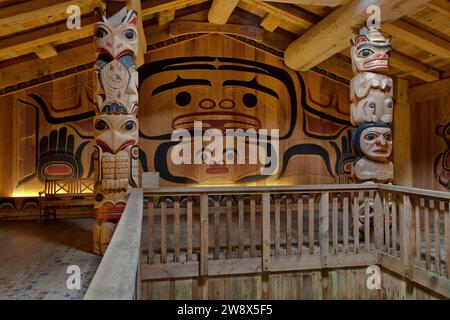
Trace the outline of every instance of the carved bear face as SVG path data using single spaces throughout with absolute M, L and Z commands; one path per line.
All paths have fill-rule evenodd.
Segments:
M 390 38 L 386 39 L 377 29 L 370 29 L 365 33 L 361 34 L 353 40 L 353 46 L 351 49 L 352 67 L 355 74 L 368 71 L 376 70 L 380 71 L 387 70 L 389 66 L 389 60 L 391 53 L 391 47 Z

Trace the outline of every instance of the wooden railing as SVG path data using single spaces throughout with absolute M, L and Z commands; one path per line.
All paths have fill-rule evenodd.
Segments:
M 199 297 L 207 298 L 208 292 L 207 277 L 253 274 L 261 274 L 262 297 L 267 298 L 269 273 L 344 268 L 355 268 L 378 264 L 407 280 L 425 287 L 445 297 L 450 297 L 450 266 L 448 259 L 450 252 L 450 193 L 388 185 L 366 184 L 334 185 L 322 185 L 263 187 L 183 188 L 164 188 L 133 191 L 128 202 L 126 209 L 106 253 L 84 299 L 130 299 L 139 297 L 139 288 L 134 281 L 198 278 Z M 142 221 L 143 196 L 148 197 L 147 220 Z
M 141 241 L 141 237 L 143 210 L 143 194 L 142 189 L 134 189 L 130 194 L 127 205 L 115 231 L 112 239 L 101 262 L 84 298 L 86 300 L 122 300 L 139 299 L 140 295 L 140 291 Z
M 143 265 L 142 278 L 150 280 L 184 277 L 203 277 L 221 275 L 248 274 L 373 265 L 377 263 L 377 249 L 374 235 L 369 227 L 360 230 L 360 210 L 370 210 L 370 196 L 376 192 L 377 185 L 336 185 L 281 187 L 202 188 L 182 189 L 175 188 L 154 190 L 146 192 L 149 197 L 148 211 L 147 244 L 147 263 Z M 357 210 L 352 210 L 352 204 L 356 205 Z
M 262 287 L 268 286 L 264 281 L 264 273 L 365 266 L 380 264 L 406 278 L 450 298 L 449 266 L 447 259 L 450 246 L 449 221 L 449 203 L 450 197 L 448 193 L 386 185 L 367 184 L 347 185 L 319 185 L 272 187 L 177 188 L 165 188 L 144 191 L 149 200 L 148 213 L 147 238 L 143 246 L 144 262 L 142 269 L 142 280 L 174 279 L 189 277 L 198 277 L 206 279 L 210 276 L 246 274 L 262 274 Z M 205 292 L 208 286 L 204 283 Z M 443 241 L 435 241 L 436 237 Z
M 381 265 L 408 279 L 444 296 L 450 297 L 450 263 L 449 259 L 450 251 L 450 193 L 385 185 L 379 185 L 381 200 L 379 210 L 384 216 L 385 225 L 383 242 L 381 254 Z

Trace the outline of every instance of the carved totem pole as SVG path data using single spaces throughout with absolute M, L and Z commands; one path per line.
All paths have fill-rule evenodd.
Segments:
M 351 80 L 350 91 L 351 104 L 350 109 L 352 125 L 356 127 L 352 129 L 352 139 L 356 155 L 354 164 L 353 175 L 357 182 L 366 182 L 387 183 L 393 181 L 393 164 L 389 159 L 392 152 L 392 134 L 390 126 L 393 119 L 393 80 L 384 73 L 388 70 L 391 47 L 390 39 L 385 38 L 376 28 L 363 28 L 358 36 L 351 41 L 353 45 L 351 49 L 352 66 L 355 77 Z
M 94 32 L 96 59 L 95 67 L 96 97 L 96 115 L 94 121 L 95 144 L 94 149 L 95 173 L 95 191 L 94 214 L 95 220 L 93 228 L 94 254 L 104 254 L 114 231 L 116 224 L 124 209 L 131 188 L 137 187 L 139 150 L 137 146 L 138 138 L 138 74 L 136 64 L 136 57 L 138 53 L 137 12 L 124 8 L 108 19 L 101 9 L 95 9 L 96 22 Z

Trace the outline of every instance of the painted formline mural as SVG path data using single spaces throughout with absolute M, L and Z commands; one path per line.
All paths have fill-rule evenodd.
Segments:
M 350 139 L 348 112 L 345 108 L 346 101 L 345 88 L 313 74 L 304 75 L 283 69 L 282 63 L 277 66 L 240 58 L 200 56 L 196 57 L 163 59 L 145 65 L 141 69 L 140 149 L 139 160 L 143 170 L 159 171 L 165 185 L 188 185 L 228 183 L 281 183 L 349 182 L 353 155 Z M 93 178 L 93 140 L 95 111 L 91 109 L 93 84 L 89 79 L 91 72 L 86 72 L 71 89 L 77 93 L 63 101 L 56 100 L 57 93 L 49 91 L 53 88 L 48 86 L 43 94 L 29 93 L 18 101 L 19 107 L 30 124 L 20 141 L 25 154 L 18 186 L 37 185 L 47 177 L 78 178 Z M 179 119 L 188 119 L 203 111 L 199 118 L 211 127 L 258 128 L 280 128 L 280 165 L 277 174 L 269 177 L 257 175 L 258 168 L 241 165 L 231 166 L 227 169 L 220 166 L 205 166 L 191 170 L 190 166 L 175 167 L 170 164 L 168 153 L 173 144 L 169 137 L 176 126 L 190 128 Z M 202 109 L 198 103 L 212 102 L 200 90 L 208 90 L 212 94 L 232 94 L 233 110 L 227 109 Z M 308 87 L 308 80 L 328 89 L 319 92 L 316 88 Z M 191 79 L 192 75 L 202 74 L 203 87 Z M 239 117 L 256 119 L 254 123 L 247 121 L 239 121 Z M 61 85 L 60 93 L 69 91 L 67 86 Z M 158 110 L 150 105 L 161 105 L 165 111 Z M 216 38 L 218 43 L 226 39 Z M 72 84 L 73 79 L 63 81 Z M 230 117 L 223 121 L 228 112 Z M 28 156 L 33 152 L 33 160 Z
M 436 134 L 443 139 L 447 147 L 447 150 L 445 150 L 436 157 L 434 164 L 434 175 L 436 180 L 440 185 L 450 191 L 450 122 L 445 125 L 438 125 L 436 128 Z

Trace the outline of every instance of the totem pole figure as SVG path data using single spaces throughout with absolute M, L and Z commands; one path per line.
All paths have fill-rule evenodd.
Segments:
M 105 252 L 114 231 L 116 224 L 125 208 L 130 189 L 137 186 L 139 150 L 137 146 L 138 140 L 138 74 L 136 66 L 136 57 L 138 53 L 137 18 L 137 13 L 125 7 L 113 16 L 107 18 L 102 10 L 97 8 L 95 14 L 97 22 L 94 27 L 95 50 L 97 59 L 95 65 L 96 99 L 96 115 L 94 121 L 95 144 L 94 149 L 95 171 L 95 191 L 94 214 L 95 220 L 93 228 L 94 242 L 94 253 L 101 255 Z
M 377 29 L 364 27 L 360 32 L 359 36 L 352 40 L 353 45 L 351 49 L 352 67 L 355 77 L 351 80 L 350 89 L 350 112 L 352 125 L 357 127 L 352 130 L 353 137 L 352 142 L 357 153 L 354 165 L 353 175 L 357 182 L 368 182 L 387 183 L 393 181 L 393 164 L 388 159 L 392 152 L 392 133 L 390 127 L 393 117 L 393 80 L 384 73 L 388 70 L 391 51 L 390 39 L 385 38 Z

